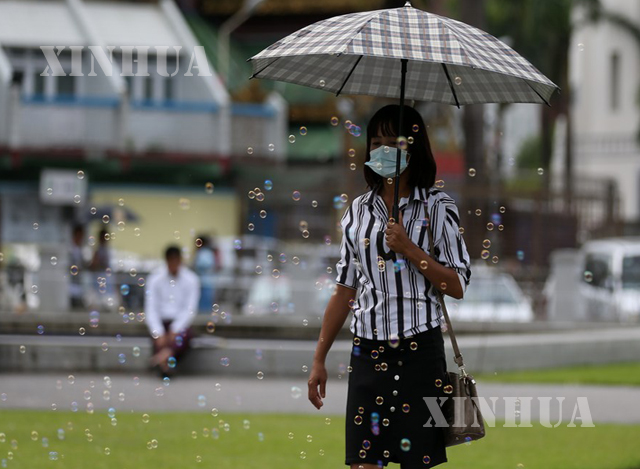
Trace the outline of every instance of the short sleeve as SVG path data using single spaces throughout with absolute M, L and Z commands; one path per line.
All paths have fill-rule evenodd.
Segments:
M 458 208 L 451 198 L 447 200 L 442 200 L 436 206 L 436 221 L 434 229 L 439 234 L 434 241 L 434 248 L 436 256 L 436 260 L 447 267 L 454 269 L 458 274 L 461 286 L 464 294 L 470 282 L 471 275 L 470 256 L 463 238 L 459 230 L 460 225 Z
M 159 283 L 160 275 L 158 271 L 154 271 L 148 276 L 146 280 L 144 301 L 145 321 L 151 335 L 156 338 L 165 334 L 165 329 L 158 309 L 159 299 L 160 301 L 158 289 L 160 288 Z
M 354 255 L 353 249 L 354 243 L 348 237 L 348 231 L 355 222 L 353 215 L 352 204 L 345 212 L 340 222 L 342 234 L 340 246 L 340 259 L 336 265 L 336 283 L 353 289 L 357 289 L 358 283 L 354 261 L 353 263 Z

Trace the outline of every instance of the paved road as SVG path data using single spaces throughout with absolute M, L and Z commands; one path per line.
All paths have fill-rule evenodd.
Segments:
M 22 374 L 0 373 L 0 410 L 20 408 L 51 410 L 54 403 L 58 409 L 71 409 L 74 401 L 79 411 L 84 411 L 88 402 L 92 402 L 96 410 L 109 409 L 153 412 L 166 411 L 196 411 L 209 412 L 215 407 L 221 412 L 285 412 L 324 415 L 343 415 L 346 401 L 347 377 L 341 379 L 330 377 L 324 407 L 319 412 L 307 400 L 306 373 L 299 378 L 256 378 L 184 376 L 173 377 L 167 386 L 158 376 L 140 375 L 137 381 L 132 374 L 110 374 L 110 383 L 105 382 L 105 374 L 75 374 L 71 384 L 68 375 L 57 373 Z M 551 397 L 550 422 L 557 423 L 559 402 L 562 401 L 562 422 L 570 422 L 575 409 L 578 416 L 589 412 L 594 423 L 640 423 L 640 412 L 630 412 L 640 400 L 640 387 L 478 383 L 478 393 L 491 405 L 491 398 L 495 398 L 495 416 L 501 420 L 506 415 L 508 398 L 521 398 L 520 410 L 523 416 L 526 410 L 526 397 L 531 397 L 531 418 L 533 422 L 539 422 L 540 398 Z M 586 398 L 587 407 L 578 405 L 578 398 Z M 483 409 L 483 414 L 488 423 L 489 413 Z M 574 423 L 580 427 L 581 419 L 575 418 Z M 108 400 L 104 395 L 108 390 Z

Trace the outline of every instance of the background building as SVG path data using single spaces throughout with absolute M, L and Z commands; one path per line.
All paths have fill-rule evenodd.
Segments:
M 621 196 L 621 211 L 625 220 L 637 224 L 640 216 L 640 36 L 632 32 L 633 27 L 640 31 L 640 3 L 634 0 L 601 0 L 602 8 L 608 14 L 596 22 L 586 22 L 577 27 L 571 39 L 569 61 L 572 95 L 572 133 L 576 179 L 583 177 L 609 177 L 617 182 Z M 585 20 L 585 10 L 577 7 L 573 13 L 576 24 Z

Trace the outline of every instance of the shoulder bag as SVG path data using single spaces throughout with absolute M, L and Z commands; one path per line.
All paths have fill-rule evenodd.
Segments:
M 478 398 L 475 380 L 472 375 L 466 373 L 463 361 L 463 357 L 459 350 L 458 346 L 444 302 L 443 293 L 434 287 L 444 314 L 455 356 L 454 360 L 459 367 L 460 373 L 448 371 L 447 377 L 449 388 L 445 387 L 445 391 L 450 397 L 443 403 L 442 410 L 447 422 L 445 429 L 445 443 L 446 447 L 477 440 L 485 436 L 484 421 L 478 406 Z M 435 256 L 430 220 L 427 226 L 429 237 L 431 255 Z

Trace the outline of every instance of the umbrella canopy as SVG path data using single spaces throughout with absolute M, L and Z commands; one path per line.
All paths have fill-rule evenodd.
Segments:
M 515 51 L 492 35 L 462 22 L 413 8 L 408 1 L 404 7 L 348 14 L 326 19 L 303 28 L 276 42 L 248 60 L 252 62 L 253 72 L 252 78 L 264 78 L 298 84 L 340 94 L 369 95 L 391 98 L 401 98 L 401 74 L 400 59 L 407 59 L 405 99 L 460 105 L 491 102 L 508 103 L 548 103 L 551 95 L 558 87 Z

